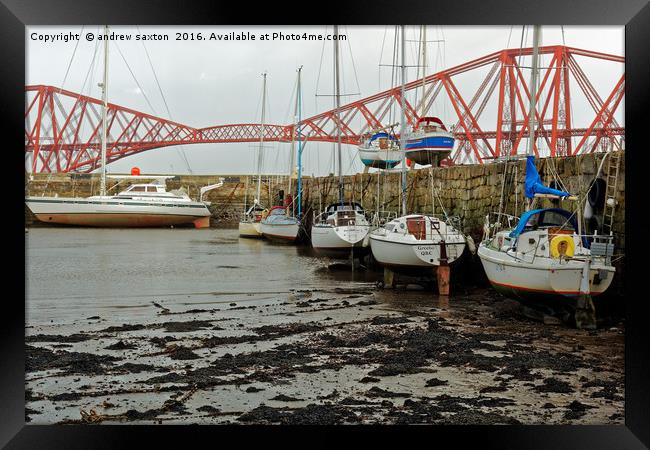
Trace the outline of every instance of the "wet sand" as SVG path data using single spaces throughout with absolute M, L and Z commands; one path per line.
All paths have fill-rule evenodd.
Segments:
M 376 273 L 329 271 L 326 260 L 315 259 L 295 248 L 239 241 L 233 230 L 210 230 L 196 234 L 164 234 L 160 244 L 179 260 L 194 259 L 181 270 L 174 290 L 165 287 L 167 295 L 158 295 L 158 285 L 129 276 L 126 268 L 144 264 L 132 255 L 151 245 L 151 235 L 129 234 L 131 257 L 98 248 L 94 239 L 57 232 L 57 244 L 47 232 L 28 241 L 28 321 L 26 331 L 26 418 L 30 423 L 247 424 L 418 424 L 623 424 L 624 403 L 623 323 L 609 325 L 593 332 L 537 323 L 523 316 L 518 304 L 484 288 L 456 289 L 449 300 L 418 288 L 382 290 L 375 287 Z M 67 272 L 67 280 L 81 279 L 96 268 L 91 252 L 110 270 L 118 259 L 127 265 L 121 269 L 124 285 L 110 284 L 109 293 L 90 286 L 86 301 L 81 293 L 69 301 L 67 289 L 78 291 L 74 281 L 65 286 L 58 280 Z M 55 275 L 38 274 L 48 259 L 45 245 L 58 255 L 74 241 L 80 244 L 79 252 L 90 260 Z M 270 256 L 264 270 L 242 273 Z M 197 242 L 190 249 L 184 239 Z M 97 283 L 106 287 L 106 275 Z M 159 264 L 153 255 L 148 264 Z M 169 269 L 167 283 L 175 276 Z

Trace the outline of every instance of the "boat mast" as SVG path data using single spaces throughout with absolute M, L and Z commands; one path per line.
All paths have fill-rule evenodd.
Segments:
M 536 96 L 537 98 L 538 58 L 538 51 L 540 35 L 540 25 L 534 25 L 533 32 L 533 42 L 532 65 L 532 69 L 530 85 L 530 100 L 529 123 L 528 125 L 529 129 L 529 135 L 527 151 L 527 157 L 534 154 L 535 132 Z M 530 210 L 532 204 L 532 200 L 527 203 L 527 210 Z
M 402 156 L 401 161 L 401 184 L 402 200 L 401 204 L 402 210 L 402 215 L 406 215 L 406 172 L 405 168 L 406 164 L 405 151 L 406 136 L 405 135 L 406 126 L 405 105 L 405 88 L 406 76 L 405 53 L 405 25 L 400 25 L 401 33 L 401 109 L 400 132 L 400 144 Z
M 261 177 L 262 155 L 264 138 L 265 116 L 266 89 L 267 72 L 265 72 L 261 75 L 263 75 L 263 84 L 262 105 L 261 116 L 260 139 L 260 143 L 258 151 L 258 160 L 257 167 L 258 171 L 257 188 L 257 195 L 254 203 L 259 203 L 261 198 Z
M 534 151 L 535 133 L 535 119 L 536 105 L 537 89 L 538 67 L 538 54 L 540 26 L 535 24 L 533 34 L 533 43 L 532 64 L 531 83 L 530 90 L 531 96 L 530 100 L 529 123 L 529 138 L 527 152 L 527 156 L 532 155 Z
M 296 133 L 297 131 L 296 126 L 294 126 L 292 132 L 290 159 L 289 177 L 288 184 L 288 189 L 287 193 L 292 195 L 292 186 L 293 188 L 292 178 L 295 165 L 295 147 Z M 296 97 L 294 107 L 294 121 L 296 120 L 298 105 L 298 96 L 297 92 L 298 88 L 298 84 L 296 84 Z M 291 209 L 295 212 L 295 203 Z
M 421 113 L 420 117 L 423 117 L 425 114 L 425 103 L 426 81 L 426 69 L 427 65 L 426 58 L 426 25 L 421 25 L 421 35 L 422 57 L 422 90 L 421 109 Z
M 302 185 L 301 181 L 302 155 L 302 142 L 300 134 L 301 110 L 301 74 L 302 66 L 300 66 L 298 70 L 297 95 L 297 101 L 298 117 L 296 125 L 296 132 L 298 139 L 298 150 L 297 185 L 297 197 L 298 217 L 301 218 L 301 203 Z
M 107 129 L 107 111 L 108 107 L 107 98 L 107 84 L 108 62 L 108 26 L 105 24 L 104 31 L 104 65 L 103 80 L 101 84 L 102 92 L 102 126 L 101 149 L 101 171 L 100 196 L 106 196 L 106 151 Z
M 339 178 L 339 203 L 343 205 L 344 199 L 344 190 L 342 170 L 341 140 L 340 117 L 340 94 L 339 71 L 339 49 L 337 35 L 338 37 L 338 25 L 334 25 L 334 46 L 335 68 L 335 85 L 336 107 L 337 135 L 337 154 Z

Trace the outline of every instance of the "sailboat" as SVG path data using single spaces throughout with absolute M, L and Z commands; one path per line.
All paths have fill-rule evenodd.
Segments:
M 261 220 L 270 212 L 260 204 L 261 188 L 261 175 L 263 151 L 264 138 L 266 95 L 266 84 L 267 74 L 263 73 L 262 105 L 260 135 L 257 159 L 257 185 L 256 196 L 251 207 L 246 210 L 243 217 L 238 226 L 240 237 L 251 238 L 262 238 Z
M 452 152 L 455 140 L 454 136 L 447 129 L 442 121 L 436 117 L 426 117 L 426 104 L 425 100 L 426 92 L 426 25 L 421 25 L 421 43 L 423 67 L 422 88 L 421 113 L 413 128 L 407 137 L 405 146 L 406 158 L 414 163 L 425 165 L 431 164 L 437 167 L 442 160 L 448 157 Z
M 462 254 L 465 248 L 466 240 L 465 236 L 452 225 L 441 218 L 419 214 L 406 214 L 406 186 L 405 129 L 406 125 L 404 87 L 406 81 L 405 48 L 404 26 L 401 26 L 402 41 L 401 50 L 402 55 L 401 78 L 402 86 L 401 131 L 400 136 L 402 150 L 401 173 L 402 202 L 401 206 L 402 216 L 388 222 L 382 227 L 375 229 L 369 236 L 372 253 L 375 259 L 383 266 L 397 270 L 430 268 L 445 266 L 457 260 Z
M 320 254 L 335 257 L 348 257 L 351 250 L 368 248 L 367 238 L 370 227 L 370 223 L 366 217 L 363 207 L 358 203 L 344 201 L 344 187 L 343 183 L 341 149 L 340 104 L 339 55 L 338 40 L 334 40 L 334 59 L 335 63 L 334 78 L 336 95 L 337 137 L 339 192 L 338 202 L 330 205 L 320 214 L 314 218 L 311 230 L 311 240 L 314 250 Z M 334 34 L 338 34 L 338 26 L 334 25 Z
M 294 151 L 296 134 L 300 138 L 297 126 L 294 129 L 294 138 L 292 139 L 291 158 L 289 174 L 289 182 L 288 193 L 284 200 L 284 205 L 280 206 L 273 206 L 266 217 L 261 220 L 261 231 L 264 237 L 272 240 L 290 243 L 296 241 L 300 227 L 300 218 L 290 215 L 294 209 L 293 198 L 291 194 L 292 190 L 292 184 L 295 152 Z M 295 111 L 297 114 L 300 103 L 301 77 L 302 65 L 298 70 Z M 298 189 L 300 192 L 300 185 Z M 300 204 L 300 197 L 298 201 Z
M 528 207 L 518 220 L 515 227 L 499 231 L 501 217 L 496 224 L 490 225 L 488 216 L 485 228 L 486 234 L 478 249 L 478 253 L 488 279 L 495 289 L 505 295 L 523 301 L 552 301 L 553 305 L 580 307 L 578 299 L 603 293 L 611 285 L 615 270 L 610 261 L 613 251 L 612 236 L 582 236 L 579 212 L 573 213 L 562 208 L 532 208 L 537 198 L 577 200 L 570 193 L 544 186 L 536 169 L 533 151 L 535 139 L 535 105 L 536 101 L 539 34 L 539 26 L 535 26 L 532 71 L 530 85 L 531 96 L 528 127 L 529 131 L 524 192 L 528 200 Z M 498 216 L 506 216 L 500 212 Z
M 393 134 L 380 130 L 373 133 L 370 133 L 362 138 L 362 142 L 358 145 L 360 159 L 365 166 L 380 169 L 389 169 L 393 168 L 401 162 L 401 154 L 398 141 Z
M 167 192 L 162 181 L 172 176 L 149 176 L 139 175 L 112 177 L 126 179 L 152 179 L 156 182 L 144 184 L 136 184 L 115 195 L 107 195 L 106 182 L 106 163 L 107 117 L 108 103 L 107 99 L 108 45 L 109 39 L 104 39 L 104 69 L 102 89 L 101 179 L 100 195 L 82 198 L 47 197 L 29 196 L 25 199 L 26 204 L 38 220 L 43 222 L 69 225 L 103 227 L 148 227 L 169 226 L 181 224 L 193 224 L 197 228 L 209 227 L 210 212 L 205 202 L 191 200 L 188 195 L 181 191 Z M 219 184 L 202 188 L 202 194 L 208 190 L 222 186 Z M 104 27 L 104 34 L 108 37 L 108 26 Z

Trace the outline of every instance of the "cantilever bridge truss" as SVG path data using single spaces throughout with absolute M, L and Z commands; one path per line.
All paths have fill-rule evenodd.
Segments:
M 485 163 L 504 156 L 524 153 L 528 134 L 527 128 L 530 93 L 522 58 L 531 56 L 532 48 L 499 51 L 411 82 L 405 86 L 406 119 L 413 125 L 423 110 L 430 116 L 435 106 L 445 101 L 451 108 L 455 123 L 448 124 L 457 140 L 448 164 Z M 538 50 L 549 62 L 542 68 L 536 108 L 535 152 L 543 156 L 574 155 L 620 147 L 625 130 L 615 117 L 624 95 L 625 82 L 624 69 L 608 95 L 599 95 L 578 61 L 589 58 L 624 64 L 624 57 L 563 46 L 546 46 Z M 25 138 L 26 168 L 33 173 L 72 172 L 89 173 L 100 166 L 101 100 L 50 86 L 26 85 Z M 265 141 L 290 142 L 295 136 L 296 124 L 281 125 L 235 124 L 196 128 L 110 103 L 107 118 L 107 163 L 139 153 L 168 146 L 202 143 L 256 142 L 263 132 Z M 336 142 L 338 119 L 344 144 L 358 144 L 364 134 L 389 125 L 392 118 L 400 116 L 401 86 L 343 105 L 338 111 L 332 110 L 304 119 L 299 125 L 302 137 L 308 141 Z M 479 74 L 482 80 L 476 88 L 462 90 L 458 80 L 461 74 Z M 574 126 L 575 109 L 571 102 L 579 95 L 584 106 L 581 113 L 591 118 L 579 127 Z

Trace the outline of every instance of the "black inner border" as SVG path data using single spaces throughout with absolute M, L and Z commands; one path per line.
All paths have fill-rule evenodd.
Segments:
M 0 150 L 11 163 L 3 180 L 13 191 L 2 222 L 13 251 L 5 253 L 6 266 L 10 269 L 12 295 L 5 289 L 3 308 L 4 327 L 0 327 L 3 365 L 0 374 L 0 445 L 10 449 L 63 448 L 69 449 L 143 447 L 138 441 L 146 439 L 146 447 L 195 447 L 198 438 L 210 445 L 248 444 L 253 436 L 288 434 L 292 441 L 274 441 L 281 444 L 301 442 L 297 438 L 325 431 L 322 442 L 342 444 L 339 434 L 349 435 L 372 432 L 383 441 L 403 444 L 423 437 L 425 445 L 437 445 L 446 440 L 456 446 L 475 442 L 486 448 L 565 448 L 578 449 L 643 448 L 650 445 L 650 340 L 647 323 L 647 299 L 640 287 L 645 275 L 644 242 L 650 223 L 644 210 L 644 174 L 648 159 L 643 132 L 650 122 L 650 57 L 650 6 L 647 0 L 548 0 L 544 1 L 462 0 L 439 2 L 420 0 L 399 1 L 313 2 L 247 2 L 150 0 L 146 1 L 120 0 L 0 0 L 0 113 L 6 126 L 6 140 Z M 626 81 L 625 108 L 626 146 L 633 151 L 626 155 L 626 238 L 628 242 L 626 259 L 625 426 L 512 426 L 490 427 L 469 426 L 425 427 L 340 427 L 326 431 L 320 427 L 296 427 L 188 426 L 25 426 L 24 417 L 24 268 L 18 260 L 24 249 L 18 217 L 24 216 L 24 193 L 19 188 L 25 181 L 18 168 L 24 165 L 24 156 L 17 150 L 23 146 L 24 111 L 25 25 L 122 24 L 161 25 L 203 24 L 207 25 L 272 24 L 318 23 L 383 24 L 387 22 L 410 24 L 508 25 L 525 23 L 579 25 L 625 25 Z M 630 221 L 630 208 L 639 207 L 638 213 Z M 236 440 L 222 440 L 226 432 Z M 314 445 L 313 437 L 304 444 Z

